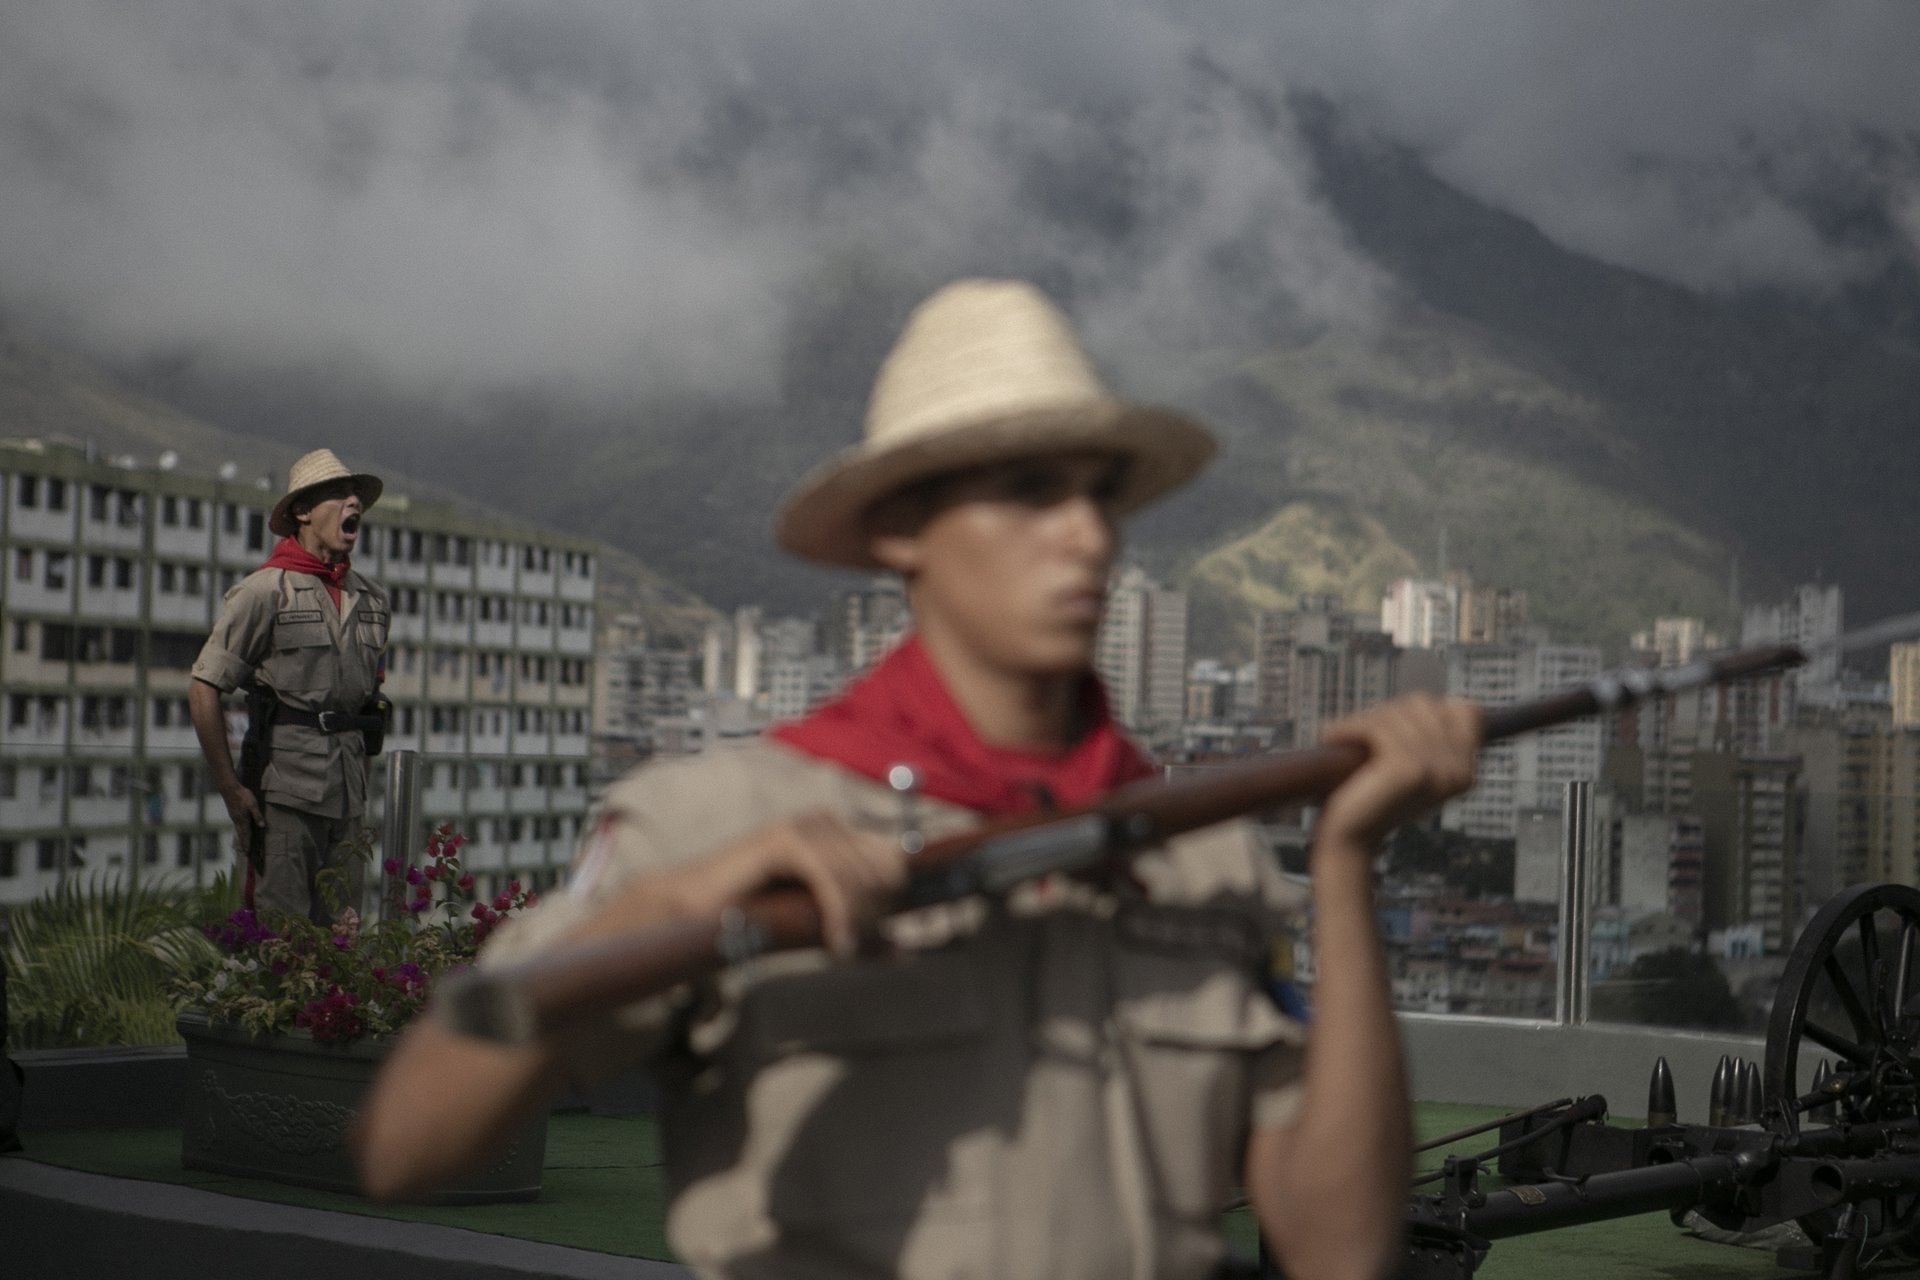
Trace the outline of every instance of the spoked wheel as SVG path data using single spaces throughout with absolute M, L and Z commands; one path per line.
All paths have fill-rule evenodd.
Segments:
M 1789 956 L 1769 1022 L 1762 1086 L 1765 1124 L 1783 1137 L 1797 1134 L 1813 1108 L 1828 1101 L 1841 1123 L 1885 1122 L 1920 1116 L 1920 940 L 1920 891 L 1904 885 L 1859 885 L 1844 891 L 1828 902 L 1805 927 Z M 1814 1241 L 1830 1237 L 1838 1227 L 1864 1234 L 1879 1246 L 1911 1253 L 1920 1242 L 1920 1192 L 1903 1189 L 1863 1203 L 1853 1212 L 1867 1220 L 1842 1222 L 1840 1210 L 1822 1211 L 1799 1221 Z M 1834 1060 L 1833 1079 L 1818 1097 L 1811 1095 L 1812 1081 L 1800 1078 L 1799 1061 L 1803 1046 L 1814 1046 Z

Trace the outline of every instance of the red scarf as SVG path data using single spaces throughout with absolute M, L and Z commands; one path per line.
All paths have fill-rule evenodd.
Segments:
M 890 767 L 905 763 L 918 771 L 922 793 L 995 818 L 1020 814 L 1041 807 L 1073 808 L 1089 803 L 1113 787 L 1155 774 L 1157 768 L 1121 733 L 1110 717 L 1104 691 L 1096 676 L 1086 675 L 1082 695 L 1086 730 L 1073 746 L 1057 754 L 992 745 L 980 739 L 952 698 L 916 636 L 910 636 L 839 697 L 802 719 L 774 727 L 770 736 L 807 753 L 884 782 Z
M 340 605 L 342 584 L 350 566 L 350 557 L 331 563 L 320 560 L 304 548 L 294 536 L 286 536 L 281 539 L 261 568 L 280 568 L 311 575 L 321 579 L 338 610 Z

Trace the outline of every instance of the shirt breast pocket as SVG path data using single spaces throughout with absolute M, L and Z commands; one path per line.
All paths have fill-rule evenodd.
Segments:
M 1210 1219 L 1228 1199 L 1251 1123 L 1258 1060 L 1269 1053 L 1297 1054 L 1305 1029 L 1276 1009 L 1242 955 L 1121 943 L 1114 954 L 1115 1016 L 1120 1052 L 1125 1056 L 1148 1154 L 1159 1175 L 1153 1181 L 1167 1211 L 1192 1219 Z
M 376 652 L 384 651 L 388 643 L 390 627 L 389 615 L 384 612 L 363 611 L 359 614 L 358 636 L 361 643 Z
M 274 629 L 271 683 L 280 693 L 305 699 L 324 698 L 334 681 L 334 664 L 332 658 L 332 637 L 326 624 L 317 610 L 288 610 L 278 614 Z
M 742 1117 L 760 1140 L 734 1153 L 767 1188 L 767 1206 L 774 1219 L 785 1224 L 826 1223 L 856 1230 L 912 1221 L 924 1215 L 969 1217 L 986 1209 L 991 1155 L 979 1136 L 992 1131 L 988 1083 L 1007 1073 L 991 1062 L 990 1014 L 976 967 L 965 954 L 942 952 L 767 977 L 743 992 L 736 1026 L 715 1060 L 726 1085 L 673 1115 L 668 1138 L 718 1159 Z

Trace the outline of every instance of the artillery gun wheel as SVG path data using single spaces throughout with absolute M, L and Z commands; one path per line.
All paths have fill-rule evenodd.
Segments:
M 1808 1099 L 1812 1082 L 1797 1078 L 1802 1045 L 1815 1045 L 1835 1059 L 1833 1095 L 1839 1120 L 1850 1123 L 1906 1119 L 1920 1114 L 1920 975 L 1920 889 L 1892 884 L 1853 886 L 1828 901 L 1805 927 L 1788 958 L 1769 1023 L 1762 1083 L 1763 1120 L 1773 1132 L 1792 1137 L 1816 1102 Z M 1911 1254 L 1920 1243 L 1920 1194 L 1902 1191 L 1862 1203 L 1870 1235 Z M 1801 1218 L 1801 1225 L 1815 1241 L 1831 1234 L 1840 1219 L 1836 1210 Z

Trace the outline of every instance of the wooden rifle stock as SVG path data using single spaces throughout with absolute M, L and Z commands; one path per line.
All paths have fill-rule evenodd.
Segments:
M 1117 788 L 1086 808 L 1001 820 L 930 843 L 912 858 L 914 868 L 902 904 L 909 908 L 977 893 L 997 893 L 1040 874 L 1089 871 L 1171 837 L 1229 819 L 1320 799 L 1364 764 L 1365 751 L 1342 743 L 1288 752 L 1212 769 L 1180 781 L 1145 780 Z M 756 892 L 715 919 L 669 923 L 602 939 L 497 970 L 469 970 L 444 983 L 438 1000 L 441 1022 L 457 1032 L 509 1042 L 526 1042 L 587 1017 L 670 990 L 766 951 L 810 947 L 822 942 L 821 920 L 809 894 L 797 886 L 773 886 Z M 1768 646 L 1674 668 L 1620 672 L 1531 701 L 1488 710 L 1483 721 L 1483 741 L 1494 742 L 1594 714 L 1620 710 L 1652 697 L 1786 670 L 1805 661 L 1805 654 L 1794 646 Z

